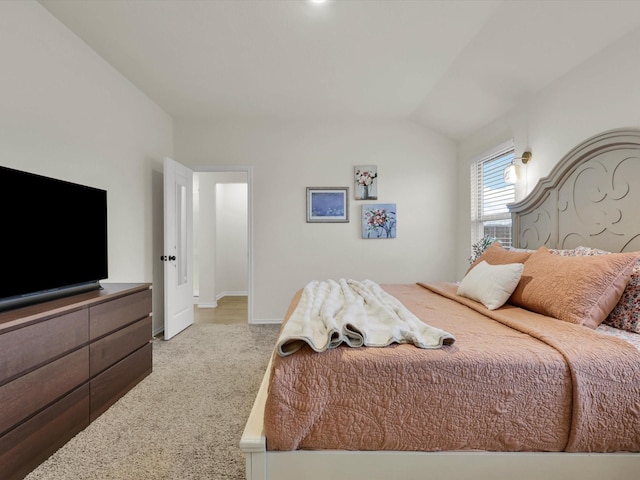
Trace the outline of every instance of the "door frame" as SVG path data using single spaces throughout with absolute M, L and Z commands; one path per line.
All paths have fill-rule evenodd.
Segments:
M 244 165 L 237 166 L 231 165 L 199 165 L 191 167 L 194 173 L 204 173 L 211 172 L 215 173 L 236 172 L 241 172 L 246 173 L 247 179 L 247 297 L 248 319 L 248 324 L 254 324 L 253 301 L 253 223 L 253 167 Z

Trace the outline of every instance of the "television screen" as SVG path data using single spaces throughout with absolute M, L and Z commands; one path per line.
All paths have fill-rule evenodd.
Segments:
M 4 257 L 2 264 L 2 281 L 0 285 L 0 309 L 48 297 L 64 295 L 67 290 L 74 291 L 99 287 L 99 281 L 108 277 L 107 241 L 107 191 L 8 168 L 0 166 L 0 202 L 2 229 L 0 244 Z

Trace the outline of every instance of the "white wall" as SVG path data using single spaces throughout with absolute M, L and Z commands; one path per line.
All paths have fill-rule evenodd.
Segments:
M 153 252 L 157 224 L 154 220 L 158 200 L 162 211 L 161 197 L 156 196 L 161 157 L 172 154 L 172 119 L 36 2 L 26 1 L 0 2 L 0 164 L 6 166 L 105 189 L 108 193 L 108 214 L 109 282 L 152 282 L 155 259 Z M 163 319 L 156 300 L 162 298 L 154 290 L 154 328 Z
M 458 222 L 459 237 L 457 259 L 459 278 L 463 275 L 467 266 L 466 259 L 469 255 L 469 164 L 473 157 L 506 140 L 513 138 L 518 156 L 528 145 L 532 149 L 533 159 L 522 171 L 526 176 L 519 184 L 519 199 L 532 190 L 539 179 L 549 174 L 554 165 L 578 143 L 601 132 L 622 127 L 640 127 L 640 64 L 637 60 L 640 43 L 640 29 L 624 37 L 617 43 L 601 52 L 537 94 L 525 105 L 520 106 L 474 134 L 460 143 L 458 159 L 459 167 L 458 187 L 459 191 Z
M 248 289 L 247 267 L 248 213 L 247 172 L 195 172 L 194 177 L 194 250 L 194 282 L 198 297 L 195 302 L 202 307 L 215 307 L 219 298 L 227 294 L 246 294 Z
M 246 295 L 248 288 L 247 264 L 248 206 L 247 183 L 217 183 L 216 188 L 216 290 L 217 298 L 230 295 Z
M 194 173 L 193 178 L 193 203 L 194 215 L 193 219 L 194 237 L 194 259 L 193 263 L 194 279 L 193 277 L 195 302 L 203 307 L 216 307 L 215 290 L 215 277 L 214 273 L 215 261 L 215 182 L 212 176 Z
M 359 279 L 370 278 L 381 283 L 403 282 L 410 283 L 422 280 L 451 279 L 456 268 L 450 261 L 455 255 L 456 175 L 456 147 L 454 142 L 409 122 L 369 123 L 304 123 L 270 122 L 210 124 L 176 120 L 174 141 L 176 160 L 191 166 L 222 165 L 253 165 L 253 287 L 254 321 L 281 321 L 294 294 L 310 280 L 345 277 Z M 359 219 L 362 202 L 353 200 L 353 166 L 371 164 L 379 166 L 379 203 L 398 203 L 398 238 L 390 240 L 362 240 Z M 307 224 L 305 218 L 307 186 L 350 186 L 350 224 Z

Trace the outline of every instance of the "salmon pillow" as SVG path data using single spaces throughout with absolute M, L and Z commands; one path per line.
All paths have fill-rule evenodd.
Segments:
M 489 265 L 501 265 L 523 263 L 533 254 L 533 251 L 525 251 L 521 250 L 515 251 L 506 250 L 499 242 L 495 242 L 485 250 L 472 264 L 468 269 L 467 273 L 482 261 L 486 261 Z
M 566 256 L 554 255 L 545 247 L 541 247 L 532 254 L 525 263 L 523 272 L 519 283 L 509 300 L 511 304 L 542 314 L 575 324 L 579 324 L 595 329 L 601 324 L 618 302 L 629 280 L 631 273 L 639 258 L 638 253 L 620 253 L 598 256 Z

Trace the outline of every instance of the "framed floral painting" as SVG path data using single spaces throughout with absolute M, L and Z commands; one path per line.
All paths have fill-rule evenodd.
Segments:
M 354 191 L 356 200 L 375 200 L 378 198 L 377 177 L 378 177 L 377 170 L 377 166 L 371 165 L 366 166 L 354 166 L 355 182 L 355 186 Z
M 318 222 L 322 223 L 333 222 L 349 222 L 349 187 L 307 187 L 307 222 L 310 223 Z
M 397 214 L 396 204 L 367 204 L 362 206 L 362 238 L 369 239 L 396 238 Z

